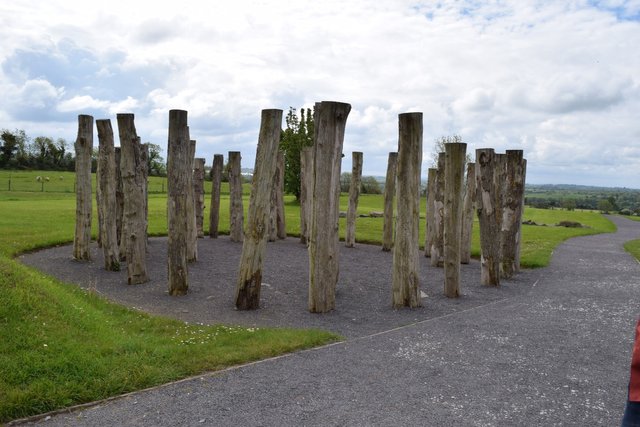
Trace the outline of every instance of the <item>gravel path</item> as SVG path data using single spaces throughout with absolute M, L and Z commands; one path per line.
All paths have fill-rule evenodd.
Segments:
M 227 241 L 202 240 L 200 260 L 228 258 L 227 266 L 203 268 L 201 260 L 194 268 L 192 294 L 178 301 L 165 295 L 160 275 L 147 285 L 128 287 L 120 279 L 108 280 L 103 276 L 119 276 L 69 261 L 70 248 L 57 248 L 22 257 L 24 262 L 85 286 L 90 283 L 105 295 L 131 305 L 193 321 L 320 327 L 340 332 L 348 338 L 345 342 L 202 376 L 109 401 L 87 409 L 59 415 L 40 421 L 47 426 L 77 425 L 98 426 L 125 425 L 158 426 L 193 425 L 387 425 L 484 426 L 619 425 L 624 405 L 635 319 L 640 311 L 640 265 L 621 248 L 623 242 L 640 236 L 640 224 L 613 216 L 618 233 L 575 238 L 559 246 L 548 269 L 525 272 L 496 291 L 478 286 L 479 268 L 476 262 L 464 267 L 463 297 L 455 301 L 441 297 L 442 271 L 422 265 L 426 294 L 423 309 L 394 311 L 388 308 L 391 256 L 369 246 L 341 250 L 341 277 L 337 311 L 328 315 L 306 314 L 304 251 L 293 239 L 269 245 L 263 297 L 264 308 L 252 313 L 235 312 L 230 306 L 239 247 Z M 152 241 L 150 258 L 164 260 L 162 239 Z

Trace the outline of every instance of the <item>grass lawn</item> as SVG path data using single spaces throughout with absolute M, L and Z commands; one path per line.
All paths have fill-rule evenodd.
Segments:
M 74 229 L 75 195 L 67 186 L 73 182 L 73 174 L 64 175 L 56 181 L 52 178 L 37 192 L 5 191 L 7 171 L 0 171 L 0 318 L 0 422 L 107 397 L 200 373 L 333 341 L 340 337 L 322 331 L 283 329 L 252 329 L 217 326 L 188 325 L 182 322 L 148 315 L 110 303 L 91 293 L 53 279 L 16 262 L 13 257 L 21 252 L 72 241 Z M 615 231 L 614 225 L 598 213 L 532 209 L 526 208 L 525 218 L 550 226 L 523 226 L 522 251 L 522 267 L 538 267 L 547 265 L 553 250 L 561 241 L 573 236 Z M 152 190 L 149 201 L 149 232 L 153 235 L 166 235 L 166 194 Z M 358 218 L 356 228 L 358 242 L 381 243 L 383 218 Z M 290 196 L 286 196 L 287 233 L 299 235 L 299 204 Z M 384 210 L 381 195 L 361 195 L 358 213 Z M 46 176 L 44 172 L 11 172 L 12 190 L 16 189 L 20 180 L 32 187 L 36 176 Z M 225 184 L 221 201 L 220 231 L 229 232 L 229 195 Z M 551 226 L 563 220 L 578 221 L 589 228 L 568 228 Z M 474 227 L 472 254 L 479 256 L 479 237 L 477 222 Z M 424 242 L 424 198 L 421 204 L 420 242 Z M 341 210 L 347 210 L 347 195 L 342 195 Z M 245 185 L 245 205 L 248 209 L 249 186 Z M 345 220 L 340 219 L 340 234 L 344 238 Z M 155 187 L 163 188 L 162 178 L 154 179 Z M 55 183 L 61 187 L 58 192 L 49 191 Z M 204 215 L 208 219 L 208 205 Z M 205 219 L 205 233 L 209 223 Z

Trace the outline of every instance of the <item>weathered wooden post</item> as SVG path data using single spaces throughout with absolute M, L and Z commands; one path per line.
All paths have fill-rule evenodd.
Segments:
M 197 261 L 198 254 L 197 247 L 196 205 L 196 198 L 194 190 L 194 178 L 193 173 L 195 162 L 196 140 L 189 140 L 189 164 L 188 168 L 189 172 L 188 177 L 188 190 L 189 202 L 187 206 L 188 228 L 187 253 L 187 262 L 193 262 Z
M 122 238 L 125 243 L 125 254 L 127 265 L 128 285 L 144 283 L 149 280 L 146 264 L 146 245 L 147 237 L 145 233 L 146 224 L 145 217 L 145 192 L 146 184 L 143 169 L 147 167 L 142 161 L 141 152 L 142 148 L 135 128 L 133 114 L 117 114 L 117 119 L 121 151 L 121 172 L 123 183 L 124 202 L 123 221 L 123 228 L 124 232 Z
M 493 149 L 476 149 L 476 183 L 477 191 L 476 199 L 480 233 L 481 259 L 481 284 L 488 286 L 499 286 L 500 282 L 499 266 L 500 262 L 500 222 L 497 209 L 498 200 L 497 189 L 494 182 L 495 168 L 495 154 Z
M 241 242 L 243 238 L 244 214 L 243 210 L 242 189 L 241 164 L 241 152 L 230 151 L 228 154 L 228 166 L 230 197 L 230 240 L 234 242 Z
M 104 258 L 104 266 L 107 271 L 119 271 L 120 267 L 116 219 L 117 212 L 116 205 L 116 188 L 117 184 L 114 143 L 114 136 L 110 119 L 96 120 L 99 144 L 99 153 L 98 164 L 100 172 L 99 177 L 99 185 L 101 192 L 99 211 L 102 212 L 102 228 L 100 232 L 102 235 L 102 246 Z
M 101 199 L 101 182 L 100 178 L 101 176 L 100 153 L 100 145 L 98 151 L 98 156 L 96 164 L 95 184 L 96 192 L 96 210 L 98 222 L 98 229 L 96 239 L 97 247 L 102 248 L 103 222 L 103 215 Z M 96 123 L 97 126 L 97 120 Z
M 204 237 L 204 211 L 205 207 L 204 200 L 204 179 L 205 171 L 204 173 L 205 159 L 203 158 L 195 158 L 194 162 L 193 181 L 194 195 L 195 207 L 196 229 L 197 237 L 200 238 Z
M 520 271 L 520 253 L 521 249 L 522 229 L 522 220 L 524 212 L 525 205 L 524 204 L 524 192 L 526 181 L 526 174 L 527 160 L 523 158 L 520 171 L 522 175 L 522 180 L 523 196 L 521 200 L 521 206 L 518 214 L 519 218 L 517 219 L 519 230 L 517 234 L 516 251 L 515 263 L 514 267 L 516 273 Z
M 278 161 L 279 145 L 282 121 L 282 109 L 262 110 L 261 124 L 256 156 L 248 214 L 247 232 L 243 244 L 236 290 L 235 303 L 237 310 L 249 310 L 259 308 L 263 261 L 265 256 L 271 205 L 271 199 L 274 175 Z
M 282 151 L 278 150 L 274 175 L 272 179 L 273 183 L 271 193 L 268 241 L 273 241 L 286 238 L 286 234 L 284 212 L 284 154 Z
M 220 205 L 220 198 L 223 164 L 223 154 L 215 154 L 213 158 L 212 168 L 210 173 L 212 182 L 211 191 L 211 200 L 209 216 L 210 227 L 209 228 L 209 236 L 212 238 L 217 238 L 218 236 Z
M 346 223 L 345 246 L 348 247 L 355 247 L 357 209 L 360 192 L 362 174 L 363 160 L 363 152 L 352 152 L 352 167 L 351 180 L 349 190 L 349 203 L 347 213 Z
M 427 184 L 425 226 L 426 224 L 425 241 L 425 246 L 424 253 L 425 257 L 431 257 L 431 249 L 433 244 L 435 231 L 434 232 L 435 222 L 435 197 L 437 174 L 437 168 L 428 168 L 428 179 Z
M 475 163 L 470 162 L 467 164 L 465 192 L 463 206 L 463 213 L 461 241 L 461 264 L 467 264 L 470 262 L 471 254 L 472 232 L 475 213 L 476 180 L 475 175 Z
M 519 242 L 520 225 L 521 221 L 522 200 L 524 195 L 523 176 L 522 170 L 523 162 L 523 150 L 506 150 L 506 161 L 503 200 L 503 209 L 501 235 L 501 260 L 500 269 L 502 277 L 507 279 L 512 277 L 516 271 L 516 264 L 517 246 Z
M 304 244 L 308 244 L 309 233 L 312 196 L 313 178 L 314 180 L 313 167 L 313 160 L 314 148 L 307 146 L 302 149 L 301 152 L 300 183 L 301 181 L 300 202 L 300 242 Z
M 432 266 L 443 266 L 443 247 L 444 241 L 443 237 L 444 227 L 444 221 L 443 217 L 444 213 L 444 196 L 445 153 L 439 153 L 438 160 L 438 165 L 434 187 L 434 200 L 433 207 L 434 211 L 433 215 L 433 232 L 432 236 L 433 240 L 430 253 Z
M 443 235 L 444 249 L 444 291 L 446 297 L 453 298 L 458 297 L 460 293 L 460 275 L 462 216 L 462 192 L 466 154 L 466 143 L 446 143 L 445 148 L 445 162 L 444 221 L 444 231 Z
M 308 252 L 309 252 L 309 297 L 308 304 L 310 312 L 321 313 L 335 309 L 335 293 L 339 272 L 339 240 L 338 229 L 339 207 L 339 184 L 343 143 L 347 117 L 351 109 L 351 104 L 325 101 L 315 104 L 315 133 L 312 203 Z
M 394 239 L 393 233 L 394 207 L 393 203 L 395 197 L 396 185 L 397 165 L 398 153 L 396 152 L 390 152 L 388 156 L 388 162 L 385 182 L 384 195 L 384 209 L 383 236 L 382 251 L 392 251 Z
M 140 138 L 138 138 L 138 142 L 141 147 L 141 158 L 144 187 L 144 195 L 143 199 L 144 205 L 144 224 L 145 246 L 145 251 L 147 250 L 148 244 L 148 182 L 149 172 L 149 143 L 142 144 Z
M 167 211 L 168 221 L 168 287 L 170 295 L 185 295 L 188 290 L 188 275 L 187 252 L 188 228 L 188 213 L 187 208 L 189 201 L 188 186 L 191 173 L 190 144 L 187 122 L 187 111 L 181 110 L 170 110 L 169 115 L 169 121 L 167 167 L 168 207 Z
M 396 236 L 393 254 L 392 291 L 392 306 L 396 308 L 404 306 L 414 308 L 422 305 L 419 284 L 419 266 L 418 262 L 419 252 L 418 242 L 419 238 L 420 175 L 422 159 L 422 136 L 423 132 L 422 113 L 405 113 L 399 115 L 399 142 L 397 176 L 397 205 Z
M 124 260 L 124 255 L 121 250 L 123 250 L 123 246 L 121 246 L 123 227 L 124 196 L 122 184 L 122 178 L 120 169 L 121 161 L 121 147 L 115 147 L 115 160 L 116 182 L 116 217 L 117 239 L 119 247 L 119 254 L 120 260 Z
M 92 209 L 91 158 L 93 146 L 93 117 L 88 115 L 78 115 L 78 129 L 77 138 L 75 144 L 76 160 L 75 164 L 76 180 L 76 219 L 73 252 L 73 257 L 77 260 L 90 260 L 91 223 Z

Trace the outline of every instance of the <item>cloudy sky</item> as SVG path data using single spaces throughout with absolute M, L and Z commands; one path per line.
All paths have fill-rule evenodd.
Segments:
M 29 1 L 13 0 L 0 4 L 0 128 L 23 129 L 32 137 L 43 135 L 75 141 L 78 113 L 115 120 L 116 113 L 135 113 L 138 133 L 142 139 L 166 147 L 169 109 L 187 109 L 192 138 L 198 141 L 197 155 L 210 161 L 214 153 L 242 150 L 243 166 L 253 167 L 260 113 L 265 108 L 309 107 L 324 99 L 352 104 L 345 137 L 343 171 L 351 168 L 351 151 L 363 151 L 365 175 L 385 175 L 387 152 L 397 150 L 397 114 L 416 110 L 424 113 L 423 168 L 430 167 L 433 141 L 443 135 L 460 134 L 472 153 L 476 148 L 523 149 L 528 160 L 528 182 L 640 187 L 640 0 L 388 1 L 218 1 L 152 2 L 125 1 L 93 2 L 70 0 Z

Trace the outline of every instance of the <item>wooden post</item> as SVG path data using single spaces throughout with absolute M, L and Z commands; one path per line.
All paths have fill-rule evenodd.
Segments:
M 262 111 L 261 123 L 256 156 L 248 216 L 247 232 L 243 244 L 236 290 L 235 303 L 237 310 L 249 310 L 259 308 L 263 261 L 266 249 L 273 182 L 274 175 L 278 161 L 279 145 L 282 121 L 282 110 L 273 109 Z
M 499 252 L 500 248 L 500 223 L 497 210 L 498 198 L 494 182 L 495 156 L 494 149 L 476 149 L 476 185 L 477 193 L 476 197 L 480 234 L 481 258 L 481 284 L 487 286 L 499 286 L 500 282 L 499 268 L 500 260 Z
M 516 248 L 519 243 L 518 235 L 520 231 L 522 201 L 524 193 L 522 168 L 523 164 L 523 150 L 507 150 L 505 157 L 506 161 L 503 200 L 503 209 L 501 235 L 501 260 L 500 269 L 502 277 L 507 279 L 513 277 L 516 271 L 516 261 L 517 250 Z
M 203 158 L 195 158 L 194 162 L 193 181 L 195 208 L 196 229 L 197 237 L 200 238 L 204 237 L 204 211 L 205 207 L 204 200 L 204 179 L 205 171 L 204 173 L 205 159 Z
M 167 213 L 168 219 L 168 287 L 170 295 L 185 295 L 188 290 L 188 272 L 187 255 L 188 223 L 187 206 L 189 202 L 188 186 L 191 173 L 190 164 L 190 143 L 187 122 L 187 111 L 179 110 L 170 110 L 169 115 L 169 122 L 167 168 L 168 177 L 167 184 L 168 197 L 167 201 L 168 205 Z
M 117 114 L 117 119 L 121 151 L 121 172 L 123 183 L 124 202 L 123 221 L 123 227 L 124 233 L 122 237 L 124 241 L 127 264 L 128 285 L 144 283 L 149 280 L 146 264 L 146 242 L 147 238 L 145 232 L 146 227 L 144 209 L 145 190 L 146 186 L 143 169 L 147 165 L 142 163 L 141 146 L 136 131 L 133 114 Z
M 349 190 L 349 203 L 347 213 L 346 224 L 345 247 L 355 247 L 355 238 L 356 230 L 355 226 L 357 215 L 357 209 L 360 192 L 362 172 L 363 162 L 363 152 L 352 152 L 352 169 L 351 180 Z
M 395 197 L 396 185 L 397 166 L 398 152 L 390 152 L 388 156 L 388 161 L 384 192 L 384 209 L 383 236 L 382 251 L 390 251 L 393 247 L 394 238 L 393 234 L 394 208 L 393 202 Z
M 418 244 L 419 232 L 420 176 L 422 157 L 422 136 L 423 132 L 422 113 L 405 113 L 399 115 L 399 142 L 397 176 L 397 205 L 396 236 L 393 254 L 392 291 L 392 306 L 396 308 L 404 306 L 414 308 L 422 305 L 419 284 L 419 266 L 418 262 L 419 252 Z
M 434 200 L 433 207 L 434 211 L 433 224 L 433 239 L 430 256 L 431 256 L 431 265 L 435 267 L 442 266 L 443 264 L 443 241 L 444 223 L 443 219 L 444 211 L 444 196 L 445 153 L 439 153 L 438 160 L 438 165 L 434 187 Z
M 268 241 L 273 241 L 286 238 L 286 234 L 284 212 L 284 154 L 282 151 L 278 150 L 276 165 L 274 172 L 271 194 Z
M 73 257 L 77 260 L 90 260 L 91 223 L 92 209 L 91 158 L 93 146 L 93 117 L 88 115 L 78 115 L 78 131 L 75 146 L 76 160 L 75 164 L 76 180 L 76 219 L 73 252 Z
M 475 179 L 475 163 L 469 162 L 467 165 L 466 176 L 465 195 L 463 205 L 463 213 L 461 241 L 461 264 L 467 264 L 470 262 L 471 254 L 472 232 L 475 213 L 476 177 Z
M 309 233 L 312 196 L 312 189 L 314 176 L 313 173 L 313 160 L 314 148 L 308 146 L 301 149 L 301 158 L 300 179 L 301 183 L 300 202 L 300 242 L 304 244 L 308 244 Z
M 462 192 L 466 154 L 466 143 L 446 143 L 445 148 L 445 161 L 444 222 L 443 244 L 444 250 L 444 295 L 450 298 L 454 298 L 460 296 L 460 273 L 462 217 Z
M 321 313 L 335 309 L 335 293 L 339 272 L 339 240 L 338 229 L 339 207 L 339 183 L 343 143 L 347 117 L 351 109 L 351 104 L 325 101 L 315 104 L 315 140 L 313 160 L 314 165 L 309 242 L 309 293 L 308 306 L 310 312 Z
M 244 214 L 243 210 L 242 189 L 241 164 L 241 152 L 228 152 L 228 166 L 230 197 L 230 240 L 234 242 L 241 242 L 243 238 Z
M 123 246 L 121 246 L 123 227 L 124 195 L 122 185 L 122 178 L 120 169 L 121 161 L 121 147 L 115 147 L 115 160 L 116 182 L 116 219 L 117 237 L 119 248 L 119 256 L 121 261 L 124 259 Z
M 120 271 L 120 266 L 116 219 L 117 214 L 116 203 L 116 188 L 117 184 L 114 143 L 114 136 L 110 119 L 96 121 L 99 144 L 99 151 L 98 164 L 100 172 L 99 177 L 99 186 L 101 190 L 100 206 L 98 208 L 102 215 L 102 246 L 104 258 L 104 266 L 107 271 Z
M 431 257 L 431 249 L 433 244 L 435 231 L 434 232 L 435 222 L 435 196 L 437 176 L 437 168 L 429 168 L 428 171 L 427 192 L 426 197 L 426 210 L 425 221 L 426 225 L 425 240 L 425 251 L 424 253 L 425 257 Z
M 193 262 L 197 261 L 198 254 L 197 247 L 197 237 L 196 214 L 196 197 L 194 189 L 194 177 L 193 173 L 195 162 L 196 141 L 190 139 L 189 146 L 188 187 L 189 202 L 187 206 L 188 230 L 187 253 L 187 262 Z
M 211 185 L 211 200 L 209 216 L 210 227 L 209 228 L 209 236 L 212 238 L 217 238 L 218 236 L 219 217 L 220 207 L 220 195 L 222 178 L 223 162 L 223 154 L 214 154 L 211 172 L 212 187 Z
M 144 189 L 144 195 L 143 199 L 144 207 L 144 224 L 145 246 L 145 252 L 147 251 L 148 243 L 148 189 L 149 167 L 149 143 L 142 144 L 140 139 L 138 136 L 138 142 L 141 147 L 141 167 L 143 175 Z
M 516 250 L 515 265 L 514 265 L 516 273 L 520 271 L 520 253 L 521 249 L 522 229 L 522 220 L 524 212 L 525 205 L 524 204 L 524 192 L 526 181 L 526 173 L 527 161 L 526 159 L 522 159 L 521 167 L 523 195 L 521 201 L 521 205 L 520 209 L 518 213 L 518 219 L 517 221 L 519 229 L 517 235 Z
M 103 215 L 101 199 L 101 182 L 100 178 L 101 176 L 100 153 L 100 145 L 98 151 L 98 156 L 96 164 L 95 183 L 96 193 L 96 209 L 98 224 L 96 239 L 97 246 L 102 249 L 102 237 L 104 232 L 103 228 Z M 97 120 L 96 123 L 97 126 Z

